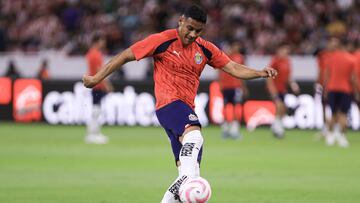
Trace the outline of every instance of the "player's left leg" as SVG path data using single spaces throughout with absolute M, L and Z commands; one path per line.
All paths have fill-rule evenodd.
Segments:
M 101 124 L 99 120 L 99 118 L 101 114 L 101 102 L 102 98 L 107 94 L 103 91 L 99 90 L 92 90 L 93 104 L 91 116 L 87 123 L 87 134 L 85 138 L 85 142 L 87 143 L 96 144 L 105 144 L 108 142 L 108 138 L 101 133 Z
M 237 115 L 236 109 L 236 105 L 241 103 L 242 99 L 242 92 L 240 88 L 230 88 L 228 89 L 224 89 L 222 92 L 224 100 L 224 108 L 223 113 L 224 117 L 224 121 L 222 125 L 222 134 L 224 138 L 228 138 L 229 137 L 234 138 L 236 139 L 241 137 L 240 130 L 239 132 L 240 127 L 240 124 Z
M 284 102 L 284 96 L 283 94 L 279 94 L 275 100 L 274 102 L 276 107 L 275 119 L 274 120 L 271 126 L 271 129 L 275 138 L 284 138 L 284 128 L 282 123 L 282 119 L 286 113 L 287 110 L 285 105 Z
M 222 124 L 221 126 L 222 132 L 222 136 L 223 138 L 227 138 L 230 137 L 230 132 L 232 117 L 231 113 L 232 113 L 232 103 L 234 93 L 232 89 L 223 89 L 221 93 L 222 93 L 223 99 L 223 115 L 224 119 Z
M 349 147 L 349 141 L 348 141 L 346 136 L 347 124 L 347 113 L 349 112 L 351 105 L 352 99 L 350 94 L 347 94 L 343 93 L 342 95 L 341 93 L 340 106 L 340 111 L 338 114 L 339 123 L 340 127 L 338 136 L 336 137 L 338 145 L 341 147 L 345 147 L 343 148 Z
M 233 115 L 231 119 L 232 119 L 230 127 L 230 136 L 235 139 L 243 138 L 242 137 L 242 135 L 240 131 L 241 119 L 242 112 L 240 111 L 241 109 L 241 105 L 243 101 L 243 95 L 244 97 L 243 90 L 239 88 L 235 88 L 234 91 L 234 95 L 232 103 L 232 115 Z
M 233 108 L 234 108 L 232 104 L 227 102 L 225 104 L 224 102 L 224 107 L 223 111 L 224 119 L 222 126 L 221 125 L 222 131 L 222 137 L 225 138 L 229 138 L 231 136 L 231 132 L 233 117 Z

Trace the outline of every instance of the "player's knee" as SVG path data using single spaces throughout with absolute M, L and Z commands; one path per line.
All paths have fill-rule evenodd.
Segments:
M 194 130 L 187 132 L 183 137 L 182 144 L 189 143 L 195 143 L 196 145 L 201 147 L 203 144 L 203 138 L 201 134 L 201 131 L 199 130 Z

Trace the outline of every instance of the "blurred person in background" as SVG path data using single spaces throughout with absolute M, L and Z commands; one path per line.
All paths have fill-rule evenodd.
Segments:
M 130 61 L 139 60 L 148 57 L 153 57 L 154 61 L 154 74 L 156 105 L 156 114 L 159 121 L 169 137 L 176 165 L 178 168 L 179 175 L 166 191 L 161 202 L 164 203 L 179 203 L 179 188 L 182 182 L 189 178 L 200 177 L 200 163 L 202 156 L 203 137 L 201 131 L 201 125 L 197 116 L 194 111 L 195 105 L 195 98 L 198 88 L 200 80 L 200 76 L 206 64 L 208 64 L 217 69 L 221 69 L 235 77 L 242 79 L 246 79 L 275 77 L 277 73 L 274 69 L 268 68 L 258 71 L 232 61 L 225 53 L 220 50 L 212 43 L 199 37 L 203 33 L 207 19 L 207 14 L 200 6 L 192 5 L 180 16 L 177 29 L 169 29 L 159 33 L 152 34 L 142 40 L 137 42 L 125 50 L 114 57 L 98 72 L 94 76 L 84 75 L 83 82 L 86 87 L 91 88 L 97 85 L 109 75 L 118 69 L 124 64 Z
M 296 95 L 300 94 L 300 89 L 298 84 L 292 79 L 291 74 L 291 64 L 289 55 L 290 51 L 290 45 L 284 43 L 277 47 L 276 53 L 271 60 L 269 67 L 274 67 L 274 69 L 278 71 L 279 75 L 276 79 L 268 78 L 266 84 L 267 88 L 272 99 L 276 107 L 276 111 L 275 118 L 271 126 L 271 131 L 272 129 L 273 135 L 277 138 L 284 138 L 284 129 L 282 119 L 287 113 L 287 108 L 284 102 L 285 95 L 288 91 L 288 86 L 290 87 L 292 92 Z
M 239 131 L 241 121 L 238 114 L 236 110 L 236 106 L 242 103 L 244 99 L 248 94 L 248 90 L 245 82 L 234 77 L 223 71 L 219 71 L 219 83 L 221 91 L 223 96 L 224 102 L 224 108 L 223 112 L 224 116 L 224 121 L 222 125 L 222 134 L 223 138 L 241 138 L 241 135 Z M 240 42 L 234 41 L 230 43 L 230 45 L 226 51 L 230 59 L 240 64 L 244 64 L 244 56 L 240 52 L 241 46 Z
M 21 77 L 20 73 L 18 71 L 14 60 L 10 60 L 8 63 L 7 71 L 6 71 L 5 75 L 6 77 L 10 77 L 13 81 Z
M 326 136 L 326 144 L 330 146 L 334 145 L 336 142 L 341 147 L 348 147 L 349 143 L 346 137 L 347 121 L 347 114 L 350 110 L 352 99 L 352 94 L 355 93 L 355 98 L 358 98 L 357 89 L 357 63 L 355 57 L 350 54 L 345 48 L 345 45 L 341 43 L 339 39 L 335 37 L 331 37 L 329 42 L 334 51 L 331 52 L 330 56 L 326 62 L 325 77 L 324 87 L 325 87 L 324 95 L 331 108 L 332 116 L 329 125 L 329 132 Z
M 37 75 L 37 78 L 41 80 L 49 80 L 50 78 L 49 70 L 48 65 L 48 61 L 47 59 L 43 59 L 43 60 L 40 67 L 39 71 Z
M 92 109 L 91 116 L 87 123 L 87 134 L 85 138 L 85 143 L 96 144 L 106 144 L 108 141 L 108 137 L 107 137 L 101 133 L 101 123 L 99 119 L 101 114 L 101 101 L 108 91 L 109 92 L 113 91 L 112 84 L 106 79 L 97 84 L 91 91 L 93 104 Z M 86 58 L 88 66 L 88 74 L 92 76 L 96 74 L 100 70 L 103 65 L 103 56 L 102 52 L 106 45 L 106 39 L 104 35 L 100 34 L 95 34 L 92 39 L 91 46 L 86 55 Z
M 330 56 L 331 58 L 331 52 L 334 51 L 334 47 L 331 47 L 331 42 L 330 44 L 328 40 L 324 49 L 320 50 L 316 53 L 318 72 L 318 76 L 316 81 L 314 87 L 315 96 L 313 97 L 320 99 L 322 104 L 323 118 L 324 123 L 323 127 L 318 135 L 320 135 L 320 139 L 325 138 L 328 133 L 329 126 L 329 122 L 330 122 L 327 115 L 326 114 L 326 107 L 327 103 L 324 99 L 325 97 L 323 96 L 324 92 L 325 73 L 326 63 L 326 62 Z

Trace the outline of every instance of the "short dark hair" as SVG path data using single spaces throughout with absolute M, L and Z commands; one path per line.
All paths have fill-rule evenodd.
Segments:
M 189 17 L 193 19 L 202 23 L 206 23 L 207 19 L 207 14 L 205 10 L 199 6 L 197 5 L 193 5 L 186 9 L 186 10 L 184 14 L 185 17 Z
M 101 33 L 95 33 L 92 38 L 91 41 L 91 43 L 96 43 L 101 40 L 104 39 L 105 39 L 105 35 Z

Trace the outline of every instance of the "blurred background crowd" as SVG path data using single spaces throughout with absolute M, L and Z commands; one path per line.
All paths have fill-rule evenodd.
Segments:
M 68 54 L 85 54 L 91 38 L 97 32 L 103 32 L 106 36 L 108 42 L 107 46 L 108 54 L 115 54 L 133 43 L 151 33 L 158 32 L 168 28 L 175 28 L 180 14 L 186 7 L 194 2 L 190 0 L 105 0 L 101 1 L 93 0 L 0 0 L 0 52 L 11 52 L 15 51 L 28 52 L 47 50 L 61 50 Z M 249 54 L 272 54 L 279 42 L 287 41 L 293 48 L 291 53 L 303 55 L 312 54 L 324 45 L 328 36 L 335 36 L 342 37 L 354 44 L 360 44 L 360 1 L 354 0 L 200 0 L 196 2 L 207 8 L 209 19 L 204 37 L 221 47 L 230 40 L 237 40 L 243 45 L 244 53 Z

